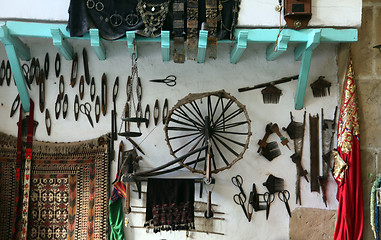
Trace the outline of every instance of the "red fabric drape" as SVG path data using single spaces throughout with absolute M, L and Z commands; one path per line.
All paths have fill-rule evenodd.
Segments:
M 354 80 L 354 74 L 352 68 L 352 60 L 350 60 L 344 85 L 341 101 L 339 122 L 338 123 L 338 131 L 337 152 L 340 159 L 347 164 L 346 168 L 342 168 L 344 173 L 340 175 L 335 174 L 335 179 L 338 184 L 337 197 L 339 203 L 337 220 L 335 229 L 334 240 L 358 240 L 362 239 L 363 227 L 363 194 L 361 172 L 361 162 L 360 153 L 358 113 L 358 104 L 356 92 L 356 86 Z M 335 164 L 334 171 L 339 163 L 335 157 Z

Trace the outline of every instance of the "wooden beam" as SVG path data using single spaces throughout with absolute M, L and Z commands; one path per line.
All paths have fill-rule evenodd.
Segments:
M 64 56 L 66 60 L 72 60 L 73 58 L 74 51 L 72 46 L 70 44 L 64 37 L 60 28 L 52 28 L 51 31 L 52 38 L 53 40 L 53 44 L 63 56 Z
M 106 51 L 101 39 L 100 38 L 98 29 L 90 29 L 90 33 L 89 31 L 90 37 L 90 42 L 93 49 L 99 60 L 105 60 L 106 58 Z

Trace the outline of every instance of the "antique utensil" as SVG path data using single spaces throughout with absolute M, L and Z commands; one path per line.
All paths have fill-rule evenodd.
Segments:
M 270 174 L 267 179 L 266 182 L 263 183 L 263 187 L 264 186 L 268 189 L 269 193 L 274 194 L 275 192 L 279 192 L 284 190 L 284 180 L 283 178 L 275 177 L 274 175 Z
M 147 119 L 146 124 L 145 122 L 146 128 L 148 128 L 149 124 L 150 117 L 151 113 L 150 115 L 150 109 L 149 104 L 147 104 L 145 109 L 144 118 Z
M 63 99 L 65 90 L 64 78 L 62 74 L 60 77 L 59 84 L 59 98 L 62 99 Z
M 283 83 L 289 82 L 289 81 L 298 79 L 299 75 L 293 75 L 295 76 L 288 77 L 284 77 L 278 80 L 273 81 L 261 84 L 256 85 L 252 87 L 248 87 L 240 88 L 238 90 L 239 92 L 243 92 L 260 88 L 269 87 L 267 86 L 272 86 Z
M 95 81 L 94 77 L 91 78 L 90 89 L 90 93 L 91 101 L 93 102 L 95 98 L 95 94 L 96 88 Z
M 40 71 L 39 83 L 40 81 L 39 88 L 39 107 L 41 114 L 44 110 L 45 106 L 45 75 L 43 70 Z
M 79 108 L 80 108 L 79 104 L 79 100 L 78 95 L 75 95 L 74 108 L 74 113 L 76 122 L 78 120 L 79 112 Z
M 79 85 L 79 94 L 80 100 L 82 100 L 84 96 L 84 77 L 85 76 L 81 75 Z
M 246 199 L 246 195 L 242 187 L 243 181 L 243 177 L 242 179 L 241 175 L 237 175 L 233 177 L 232 176 L 231 181 L 233 184 L 234 185 L 239 188 L 240 192 L 243 196 L 245 200 Z
M 154 120 L 155 126 L 157 126 L 159 117 L 159 103 L 157 98 L 154 105 Z
M 9 60 L 7 62 L 5 73 L 7 86 L 10 86 L 11 77 L 12 75 L 11 68 Z
M 85 75 L 85 79 L 88 86 L 90 83 L 90 76 L 89 72 L 88 59 L 87 53 L 85 48 L 84 47 L 82 53 L 83 57 L 84 69 Z
M 63 105 L 62 107 L 63 117 L 65 120 L 67 115 L 68 109 L 68 96 L 66 93 L 63 99 Z
M 95 113 L 96 123 L 100 122 L 99 121 L 101 109 L 100 104 L 99 96 L 96 96 L 95 105 L 94 109 Z
M 21 96 L 17 95 L 12 105 L 12 106 L 10 114 L 11 119 L 16 112 L 20 104 L 20 97 Z
M 234 202 L 238 205 L 240 205 L 247 219 L 249 219 L 248 214 L 246 210 L 245 204 L 246 200 L 246 197 L 243 192 L 238 193 L 240 194 L 235 194 L 233 197 Z
M 77 76 L 78 70 L 78 57 L 77 53 L 74 53 L 72 61 L 71 78 L 70 83 L 72 87 L 74 87 L 76 83 Z
M 291 217 L 291 212 L 290 207 L 288 202 L 290 198 L 290 194 L 288 190 L 285 190 L 278 192 L 278 198 L 283 202 L 284 202 L 286 209 L 290 217 Z
M 168 86 L 170 87 L 174 87 L 176 84 L 176 79 L 177 79 L 175 75 L 168 75 L 166 78 L 162 79 L 156 79 L 150 80 L 150 82 L 159 83 L 164 83 Z
M 50 136 L 51 132 L 51 119 L 50 114 L 48 109 L 46 109 L 45 112 L 45 124 L 48 136 Z
M 80 107 L 80 112 L 87 116 L 89 122 L 92 127 L 94 128 L 93 120 L 92 119 L 90 114 L 91 112 L 91 107 L 90 103 L 86 102 L 85 104 L 81 104 Z
M 164 125 L 167 119 L 168 113 L 168 102 L 167 98 L 166 98 L 164 103 L 162 115 L 162 121 Z
M 101 79 L 101 107 L 103 116 L 105 116 L 107 111 L 107 78 L 104 72 Z
M 323 97 L 328 95 L 328 96 L 330 95 L 330 91 L 331 83 L 323 78 L 326 78 L 323 76 L 319 76 L 319 77 L 317 80 L 310 84 L 313 94 L 314 97 Z
M 49 79 L 48 78 L 49 72 L 49 55 L 47 52 L 45 56 L 44 66 L 44 70 L 45 80 Z
M 56 54 L 55 63 L 55 74 L 57 78 L 59 77 L 60 73 L 61 65 L 60 54 L 58 53 Z
M 5 60 L 2 60 L 2 62 L 0 68 L 0 86 L 2 86 L 5 78 L 6 73 L 5 66 Z
M 61 100 L 58 94 L 55 104 L 55 118 L 58 119 L 61 111 Z
M 268 192 L 266 192 L 263 194 L 263 198 L 266 203 L 266 219 L 267 221 L 270 211 L 270 206 L 273 201 L 274 201 L 275 197 L 275 195 Z

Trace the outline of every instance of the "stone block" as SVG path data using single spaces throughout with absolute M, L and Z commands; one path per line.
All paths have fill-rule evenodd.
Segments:
M 333 210 L 318 209 L 312 208 L 296 208 L 292 213 L 292 218 L 290 218 L 289 229 L 289 240 L 324 240 L 333 239 L 337 215 L 337 211 Z
M 373 76 L 373 58 L 374 50 L 373 48 L 374 44 L 372 40 L 374 32 L 373 29 L 373 7 L 364 7 L 362 13 L 362 24 L 359 30 L 358 42 L 352 44 L 351 48 L 353 61 L 353 66 L 355 71 L 359 77 L 368 77 Z

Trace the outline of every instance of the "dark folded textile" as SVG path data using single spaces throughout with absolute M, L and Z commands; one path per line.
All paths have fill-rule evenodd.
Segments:
M 175 230 L 186 230 L 194 228 L 194 180 L 190 179 L 148 179 L 147 192 L 146 215 L 146 220 L 145 227 L 153 227 L 155 232 Z

